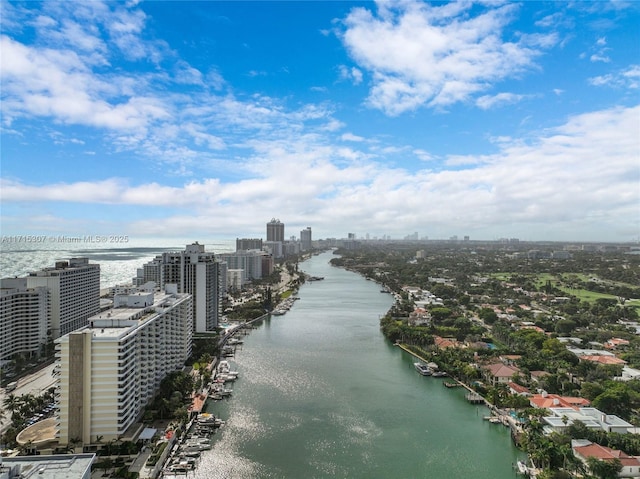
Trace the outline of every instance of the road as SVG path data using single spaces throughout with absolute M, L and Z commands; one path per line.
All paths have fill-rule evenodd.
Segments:
M 36 372 L 26 376 L 18 380 L 16 389 L 12 392 L 15 396 L 19 396 L 27 394 L 31 394 L 35 396 L 41 396 L 46 390 L 55 385 L 56 379 L 52 375 L 55 364 L 51 364 Z M 6 417 L 0 422 L 0 433 L 2 433 L 9 427 L 11 420 L 3 405 L 5 399 L 8 394 L 4 388 L 0 388 L 0 407 L 2 407 Z

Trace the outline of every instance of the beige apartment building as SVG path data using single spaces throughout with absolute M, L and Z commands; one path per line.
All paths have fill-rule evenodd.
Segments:
M 178 293 L 176 285 L 167 285 L 165 292 L 139 291 L 114 296 L 114 308 L 91 317 L 87 328 L 69 333 L 56 341 L 57 367 L 59 378 L 56 400 L 58 409 L 58 438 L 61 446 L 79 438 L 83 445 L 95 443 L 98 437 L 105 442 L 129 435 L 131 426 L 139 420 L 148 401 L 152 398 L 162 379 L 170 372 L 182 369 L 191 352 L 193 324 L 192 295 Z

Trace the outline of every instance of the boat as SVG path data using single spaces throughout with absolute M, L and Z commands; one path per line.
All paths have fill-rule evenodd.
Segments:
M 525 475 L 528 475 L 529 473 L 528 469 L 525 462 L 521 461 L 517 461 L 517 464 L 518 472 Z
M 426 376 L 430 376 L 432 375 L 432 371 L 424 364 L 419 362 L 415 362 L 414 365 L 415 368 L 421 375 Z
M 443 371 L 434 371 L 432 374 L 433 377 L 446 377 L 447 375 L 447 373 Z

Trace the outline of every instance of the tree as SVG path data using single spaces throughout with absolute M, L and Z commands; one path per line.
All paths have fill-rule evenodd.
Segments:
M 587 465 L 592 474 L 601 479 L 617 479 L 619 474 L 622 470 L 622 464 L 618 458 L 614 458 L 613 460 L 602 460 L 592 456 L 587 458 Z
M 106 474 L 108 470 L 112 468 L 113 466 L 113 461 L 110 457 L 106 457 L 101 461 L 100 462 L 100 467 L 104 472 Z
M 487 324 L 491 325 L 495 323 L 498 319 L 497 315 L 492 309 L 488 308 L 483 308 L 478 312 L 478 317 Z
M 3 405 L 6 409 L 11 415 L 17 411 L 21 404 L 21 403 L 20 399 L 12 393 L 5 397 L 5 398 L 3 402 Z

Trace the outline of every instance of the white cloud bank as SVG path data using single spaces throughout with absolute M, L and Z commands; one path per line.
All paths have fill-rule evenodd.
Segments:
M 363 156 L 357 161 L 340 162 L 341 149 L 309 142 L 290 146 L 286 142 L 264 143 L 252 178 L 224 183 L 215 178 L 189 182 L 180 187 L 170 187 L 155 183 L 132 185 L 121 179 L 36 186 L 5 179 L 0 184 L 2 205 L 27 205 L 42 202 L 96 204 L 141 208 L 141 218 L 144 208 L 171 208 L 173 213 L 121 224 L 130 234 L 167 236 L 195 232 L 212 235 L 240 235 L 244 232 L 262 231 L 262 224 L 275 213 L 297 233 L 297 229 L 311 224 L 318 235 L 342 237 L 348 232 L 403 235 L 416 231 L 434 237 L 463 234 L 490 239 L 496 235 L 520 236 L 525 239 L 577 239 L 585 237 L 604 240 L 626 241 L 636 239 L 640 226 L 638 207 L 640 203 L 640 163 L 637 134 L 640 129 L 640 106 L 628 108 L 619 107 L 575 116 L 559 127 L 543 132 L 528 141 L 504 141 L 495 155 L 451 159 L 457 164 L 476 165 L 472 168 L 443 171 L 422 170 L 415 172 L 384 167 Z

